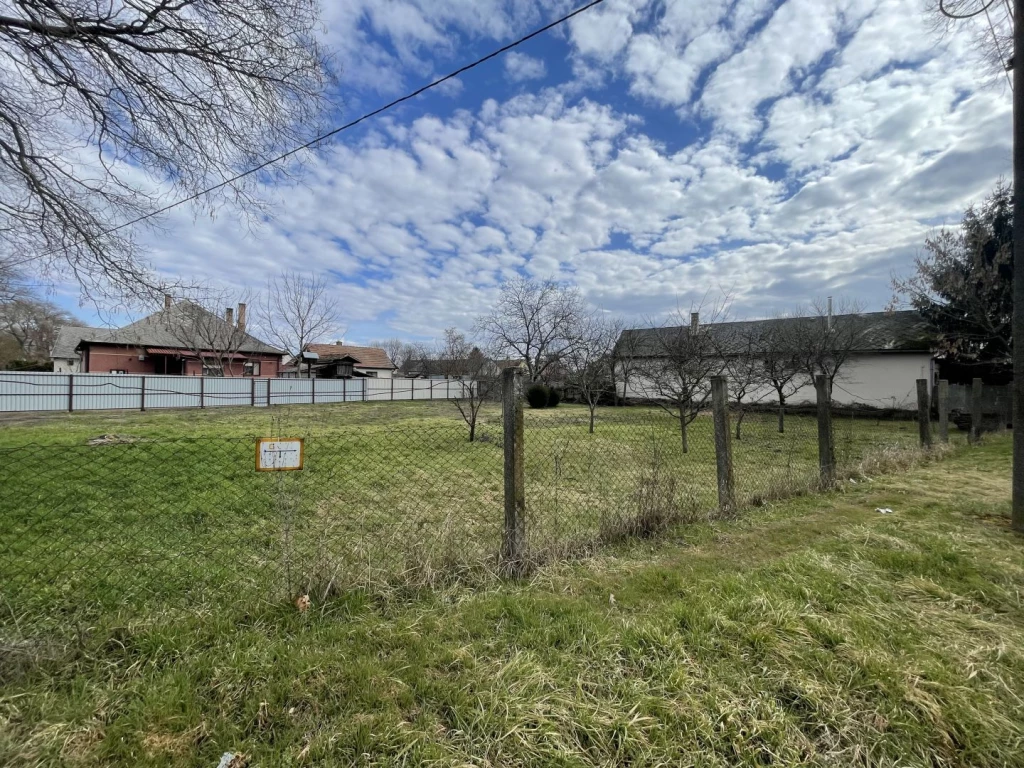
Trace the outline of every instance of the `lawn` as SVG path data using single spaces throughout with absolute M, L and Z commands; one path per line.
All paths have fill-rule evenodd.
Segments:
M 78 628 L 72 644 L 49 642 L 7 621 L 8 641 L 0 659 L 0 764 L 7 766 L 215 766 L 223 751 L 243 752 L 254 766 L 325 765 L 492 765 L 496 766 L 731 765 L 1019 766 L 1024 748 L 1024 540 L 1008 531 L 1010 443 L 1006 437 L 993 437 L 982 448 L 958 448 L 945 460 L 845 484 L 841 491 L 770 503 L 733 520 L 690 524 L 657 540 L 618 544 L 587 560 L 548 565 L 528 581 L 449 586 L 431 591 L 349 591 L 299 613 L 292 605 L 226 599 L 222 607 L 98 619 Z
M 141 604 L 217 602 L 226 593 L 274 599 L 307 591 L 322 593 L 383 582 L 421 583 L 491 572 L 502 537 L 502 427 L 499 409 L 487 407 L 473 444 L 453 405 L 445 403 L 369 404 L 142 413 L 114 412 L 10 419 L 0 441 L 6 476 L 0 510 L 0 570 L 7 600 L 21 613 L 46 615 L 54 605 L 70 613 L 134 610 Z M 690 453 L 682 454 L 677 424 L 656 408 L 603 409 L 594 435 L 587 432 L 585 409 L 566 405 L 556 410 L 526 412 L 525 468 L 529 543 L 533 558 L 545 562 L 633 534 L 651 534 L 678 522 L 705 519 L 717 506 L 712 421 L 703 416 L 690 426 Z M 734 455 L 740 499 L 754 503 L 811 488 L 817 479 L 816 424 L 807 417 L 789 417 L 785 434 L 778 434 L 771 416 L 747 415 Z M 837 425 L 838 452 L 851 467 L 871 452 L 914 443 L 913 424 L 856 420 Z M 266 475 L 253 471 L 254 435 L 304 435 L 307 467 L 301 473 Z
M 168 605 L 206 606 L 226 599 L 285 600 L 307 591 L 320 596 L 351 588 L 488 578 L 495 569 L 503 522 L 502 428 L 499 410 L 491 406 L 483 413 L 478 442 L 468 443 L 467 430 L 452 404 L 432 402 L 137 413 L 122 412 L 10 418 L 0 439 L 5 478 L 0 503 L 0 581 L 6 602 L 24 621 L 88 622 L 111 611 L 127 618 Z M 595 434 L 588 434 L 585 409 L 567 405 L 554 410 L 526 412 L 525 467 L 528 539 L 532 561 L 543 562 L 587 552 L 629 536 L 654 534 L 683 522 L 706 519 L 718 506 L 711 419 L 703 416 L 690 426 L 690 453 L 682 454 L 677 423 L 655 408 L 602 409 Z M 749 505 L 809 489 L 817 480 L 816 424 L 809 417 L 789 417 L 785 434 L 777 433 L 773 416 L 748 415 L 734 447 L 738 494 Z M 837 426 L 837 448 L 851 468 L 872 452 L 914 443 L 914 424 L 860 420 Z M 300 473 L 268 475 L 254 472 L 254 434 L 306 436 L 306 468 Z

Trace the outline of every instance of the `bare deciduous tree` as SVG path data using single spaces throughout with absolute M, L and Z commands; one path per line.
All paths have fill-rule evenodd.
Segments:
M 211 186 L 222 185 L 201 201 L 207 209 L 229 198 L 245 209 L 256 204 L 257 175 L 226 183 L 241 171 L 252 169 L 272 155 L 308 140 L 319 127 L 327 69 L 316 35 L 320 12 L 317 0 L 112 0 L 103 3 L 92 0 L 21 0 L 5 3 L 0 16 L 0 53 L 6 65 L 0 83 L 0 242 L 4 251 L 38 267 L 68 272 L 93 291 L 107 287 L 121 296 L 160 288 L 140 259 L 130 230 L 118 226 L 157 211 L 167 191 L 189 199 Z
M 450 379 L 459 379 L 459 394 L 452 401 L 469 428 L 469 441 L 474 442 L 476 438 L 476 430 L 480 409 L 492 391 L 489 375 L 493 368 L 493 363 L 487 355 L 466 339 L 465 335 L 451 327 L 445 330 L 445 335 L 434 357 L 440 373 Z
M 0 301 L 0 332 L 12 339 L 17 345 L 18 355 L 21 359 L 39 363 L 48 359 L 59 329 L 64 326 L 78 323 L 71 314 L 48 302 L 23 295 L 10 301 Z
M 710 378 L 721 373 L 724 365 L 718 346 L 706 321 L 717 322 L 724 313 L 724 306 L 715 304 L 703 319 L 699 319 L 699 311 L 691 312 L 690 324 L 684 324 L 684 318 L 678 310 L 669 317 L 666 324 L 656 329 L 637 373 L 637 381 L 644 395 L 679 420 L 683 453 L 688 453 L 688 427 L 705 407 L 711 395 Z
M 621 402 L 625 403 L 629 395 L 630 385 L 638 371 L 641 361 L 641 336 L 630 330 L 622 329 L 613 350 L 611 362 L 612 370 L 612 382 L 616 400 L 619 399 L 618 387 L 620 383 L 622 387 Z
M 808 382 L 808 377 L 798 350 L 798 335 L 794 326 L 795 320 L 782 316 L 778 316 L 767 323 L 764 327 L 759 340 L 758 353 L 763 381 L 775 391 L 778 404 L 778 433 L 785 433 L 785 402 Z
M 406 362 L 414 357 L 416 350 L 414 345 L 395 337 L 390 338 L 381 340 L 372 340 L 367 344 L 372 347 L 376 347 L 384 350 L 393 364 L 400 369 Z
M 927 16 L 938 34 L 964 33 L 970 36 L 975 53 L 984 74 L 994 82 L 1010 82 L 1007 73 L 1008 65 L 1013 57 L 1013 17 L 1010 0 L 928 0 Z
M 550 280 L 538 281 L 518 277 L 503 284 L 496 308 L 477 320 L 475 329 L 499 355 L 515 355 L 524 361 L 530 381 L 542 380 L 550 369 L 557 366 L 568 353 L 578 338 L 581 320 L 585 314 L 583 300 L 576 288 L 562 285 Z
M 760 323 L 738 323 L 727 330 L 714 333 L 712 338 L 719 350 L 729 385 L 729 394 L 733 400 L 736 413 L 735 426 L 735 440 L 742 440 L 742 426 L 748 399 L 762 389 L 765 383 L 763 366 L 760 357 L 762 329 Z
M 323 276 L 287 271 L 270 281 L 265 293 L 258 302 L 257 315 L 258 323 L 267 340 L 283 349 L 296 358 L 311 344 L 329 336 L 341 334 L 342 330 L 335 304 L 329 293 L 329 283 Z
M 582 319 L 577 339 L 563 359 L 567 384 L 589 408 L 589 432 L 594 434 L 596 410 L 602 397 L 615 392 L 613 352 L 622 328 L 622 321 L 606 318 L 595 312 Z
M 827 376 L 830 391 L 851 357 L 858 348 L 864 334 L 865 326 L 861 316 L 862 305 L 854 301 L 842 300 L 833 308 L 830 304 L 816 299 L 811 305 L 810 312 L 798 322 L 793 324 L 794 346 L 804 373 L 813 383 L 815 375 Z
M 253 340 L 246 331 L 244 325 L 237 322 L 232 304 L 233 296 L 225 291 L 214 294 L 206 293 L 202 300 L 196 298 L 180 301 L 142 322 L 159 322 L 178 344 L 201 362 L 204 376 L 225 377 L 245 372 L 238 364 L 243 358 L 242 349 L 248 347 Z M 239 306 L 247 306 L 251 296 L 247 292 L 237 296 Z M 220 314 L 221 307 L 225 307 L 223 318 Z

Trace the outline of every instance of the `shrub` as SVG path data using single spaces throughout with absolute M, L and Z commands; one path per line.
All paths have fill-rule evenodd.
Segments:
M 547 386 L 539 382 L 530 385 L 526 392 L 526 399 L 530 407 L 536 409 L 548 407 L 550 392 Z
M 561 396 L 557 389 L 551 387 L 548 392 L 547 407 L 552 408 L 557 407 L 561 400 Z

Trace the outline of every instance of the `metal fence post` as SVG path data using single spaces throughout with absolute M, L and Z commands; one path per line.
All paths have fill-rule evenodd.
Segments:
M 390 380 L 390 401 L 394 402 L 394 373 Z
M 525 518 L 525 499 L 523 457 L 524 434 L 522 401 L 519 395 L 515 370 L 510 369 L 503 372 L 502 381 L 502 393 L 504 436 L 504 527 L 502 551 L 502 560 L 505 567 L 511 574 L 522 572 L 526 539 Z
M 271 389 L 272 382 L 272 378 L 267 378 L 266 383 L 267 381 L 266 394 L 267 402 L 266 404 L 268 408 L 272 406 L 272 387 Z
M 68 411 L 73 413 L 74 407 L 74 374 L 69 374 L 68 379 Z
M 145 412 L 146 408 L 146 378 L 144 375 L 140 377 L 140 411 Z
M 937 403 L 939 423 L 939 437 L 941 442 L 948 443 L 949 439 L 948 421 L 949 405 L 949 385 L 948 380 L 939 380 L 937 390 Z
M 729 416 L 727 379 L 722 376 L 711 377 L 711 387 L 714 423 L 719 505 L 719 512 L 724 515 L 732 514 L 736 508 L 730 421 Z
M 315 382 L 316 382 L 316 378 L 311 378 L 311 404 L 316 404 L 316 398 L 315 400 L 316 393 L 315 391 L 316 387 Z
M 819 462 L 820 477 L 823 487 L 831 487 L 835 481 L 836 468 L 835 451 L 832 425 L 831 402 L 828 377 L 824 375 L 816 375 L 814 380 L 816 392 L 817 406 Z
M 200 408 L 205 408 L 205 376 L 200 375 Z
M 982 432 L 982 409 L 983 383 L 981 378 L 974 378 L 972 384 L 972 411 L 970 437 L 972 443 L 978 442 Z
M 256 401 L 256 378 L 254 377 L 251 381 L 250 403 L 251 407 L 255 407 Z
M 343 386 L 343 398 L 342 403 L 347 402 L 347 378 L 342 378 Z
M 928 381 L 925 379 L 916 379 L 917 395 L 917 411 L 920 443 L 921 447 L 929 449 L 932 447 L 932 441 L 930 417 L 930 405 L 928 391 Z

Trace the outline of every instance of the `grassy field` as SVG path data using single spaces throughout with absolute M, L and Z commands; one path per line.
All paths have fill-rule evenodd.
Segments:
M 548 566 L 527 583 L 492 582 L 481 590 L 458 585 L 423 593 L 349 592 L 300 613 L 287 604 L 205 606 L 194 614 L 152 612 L 86 624 L 69 645 L 29 638 L 0 646 L 0 764 L 7 766 L 214 766 L 224 751 L 243 752 L 254 766 L 324 765 L 559 766 L 663 765 L 1016 766 L 1024 753 L 1024 540 L 1008 531 L 1010 444 L 995 436 L 979 449 L 959 448 L 945 460 L 845 484 L 841 491 L 772 503 L 734 520 L 693 524 L 659 541 L 624 543 L 586 561 Z
M 131 617 L 144 606 L 216 604 L 225 597 L 279 600 L 307 591 L 318 594 L 382 583 L 421 584 L 490 574 L 500 547 L 503 521 L 502 425 L 496 408 L 486 410 L 474 444 L 451 403 L 368 404 L 144 413 L 113 412 L 9 419 L 0 437 L 5 492 L 0 498 L 0 591 L 18 616 L 68 618 L 88 622 L 92 616 L 113 611 Z M 682 454 L 677 424 L 658 410 L 636 408 L 600 410 L 596 434 L 588 434 L 585 409 L 568 406 L 526 414 L 525 476 L 530 552 L 537 562 L 557 559 L 635 535 L 651 535 L 681 522 L 706 519 L 717 503 L 712 424 L 705 416 L 690 426 L 691 452 Z M 808 417 L 789 417 L 786 434 L 778 435 L 773 417 L 749 415 L 734 446 L 738 494 L 749 504 L 812 488 L 817 478 L 816 426 Z M 914 442 L 913 424 L 861 421 L 839 424 L 837 442 L 848 466 L 855 467 L 867 454 Z M 300 473 L 269 475 L 254 472 L 254 434 L 306 436 L 306 469 Z

